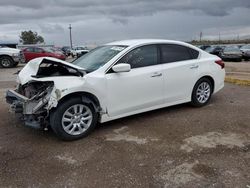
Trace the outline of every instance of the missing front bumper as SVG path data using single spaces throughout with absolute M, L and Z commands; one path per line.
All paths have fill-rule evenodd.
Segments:
M 8 90 L 6 93 L 6 102 L 10 104 L 11 111 L 22 115 L 22 118 L 21 118 L 24 122 L 26 126 L 31 127 L 37 129 L 47 128 L 48 124 L 46 118 L 47 120 L 47 114 L 46 110 L 44 113 L 44 111 L 36 113 L 33 113 L 33 110 L 37 108 L 34 107 L 38 106 L 41 102 L 42 101 L 37 101 L 35 102 L 31 101 L 26 97 L 20 94 L 13 90 Z

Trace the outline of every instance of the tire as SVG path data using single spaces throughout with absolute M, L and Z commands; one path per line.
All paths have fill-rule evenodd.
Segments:
M 195 106 L 196 107 L 200 107 L 204 106 L 209 102 L 212 95 L 213 89 L 213 87 L 211 81 L 207 78 L 201 78 L 201 79 L 197 81 L 193 89 L 192 94 L 191 101 L 191 105 Z M 201 94 L 198 94 L 199 93 Z
M 67 141 L 70 141 L 79 139 L 85 137 L 92 132 L 95 127 L 97 123 L 98 117 L 98 115 L 94 108 L 92 104 L 88 102 L 83 102 L 81 98 L 77 97 L 78 98 L 72 98 L 60 104 L 59 105 L 50 115 L 50 124 L 52 129 L 60 139 Z M 77 116 L 76 112 L 78 112 Z M 84 130 L 83 132 L 81 131 Z
M 14 62 L 13 67 L 18 67 L 16 66 L 20 63 L 18 62 Z
M 0 66 L 4 68 L 9 68 L 14 67 L 14 63 L 15 64 L 12 58 L 8 56 L 4 56 L 0 57 Z

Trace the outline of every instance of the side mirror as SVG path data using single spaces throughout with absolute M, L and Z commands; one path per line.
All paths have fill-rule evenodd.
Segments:
M 130 64 L 123 63 L 119 63 L 121 64 L 114 65 L 112 68 L 113 71 L 117 73 L 122 72 L 128 72 L 132 69 L 131 68 Z

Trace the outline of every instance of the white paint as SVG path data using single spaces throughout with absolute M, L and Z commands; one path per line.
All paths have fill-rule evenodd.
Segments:
M 78 92 L 87 92 L 96 96 L 99 100 L 101 109 L 105 109 L 105 113 L 100 117 L 100 122 L 104 122 L 135 114 L 173 105 L 179 104 L 191 101 L 191 96 L 192 90 L 197 80 L 204 76 L 211 76 L 214 80 L 215 84 L 214 93 L 221 89 L 224 85 L 225 70 L 214 62 L 221 59 L 216 56 L 211 55 L 201 50 L 196 47 L 186 43 L 178 41 L 162 40 L 143 40 L 118 41 L 107 45 L 115 45 L 119 46 L 124 45 L 128 46 L 109 61 L 98 69 L 82 77 L 72 76 L 59 76 L 39 78 L 31 77 L 36 74 L 43 58 L 38 58 L 30 61 L 22 70 L 18 76 L 18 80 L 22 85 L 32 80 L 37 81 L 54 81 L 54 87 L 48 105 L 48 110 L 54 107 L 56 108 L 59 100 L 67 95 Z M 142 46 L 151 44 L 175 44 L 188 47 L 199 51 L 200 56 L 196 59 L 156 65 L 132 69 L 128 72 L 120 73 L 107 73 L 107 70 L 113 66 L 120 58 L 134 49 Z M 84 69 L 71 63 L 52 58 L 45 58 L 77 69 Z M 120 135 L 115 139 L 120 140 L 124 139 L 134 141 L 139 139 L 129 135 L 123 136 Z M 55 91 L 61 91 L 59 96 L 56 95 Z M 144 140 L 139 143 L 147 142 Z
M 146 144 L 148 142 L 147 139 L 143 138 L 140 138 L 136 136 L 131 135 L 127 132 L 123 132 L 129 127 L 125 126 L 123 127 L 122 127 L 113 131 L 116 134 L 113 134 L 107 135 L 106 140 L 109 141 L 120 141 L 133 142 L 137 144 Z
M 249 138 L 248 137 L 244 135 L 240 135 L 235 133 L 223 133 L 213 132 L 209 132 L 202 135 L 193 136 L 188 138 L 184 139 L 185 145 L 184 143 L 181 147 L 181 149 L 186 151 L 189 152 L 193 151 L 194 149 L 198 147 L 205 148 L 215 148 L 219 145 L 225 146 L 230 148 L 237 147 L 244 147 L 245 145 L 249 140 Z
M 130 132 L 127 131 L 128 127 L 127 126 L 123 126 L 123 127 L 113 130 L 114 134 L 110 134 L 106 136 L 106 140 L 109 141 L 120 141 L 133 142 L 137 144 L 145 144 L 149 142 L 150 141 L 159 141 L 159 139 L 157 138 L 139 138 L 138 136 L 134 136 L 128 133 Z
M 73 165 L 77 163 L 77 160 L 73 159 L 71 156 L 67 156 L 57 155 L 55 158 L 59 160 L 67 163 L 68 164 Z

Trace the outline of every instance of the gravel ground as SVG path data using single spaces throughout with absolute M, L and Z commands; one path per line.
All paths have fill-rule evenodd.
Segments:
M 191 187 L 209 187 L 250 188 L 250 87 L 239 86 L 226 84 L 224 89 L 212 97 L 210 104 L 202 108 L 193 108 L 187 104 L 166 108 L 121 119 L 99 125 L 91 135 L 81 140 L 73 142 L 63 142 L 57 139 L 52 131 L 39 131 L 24 127 L 17 117 L 8 111 L 8 106 L 5 102 L 4 95 L 6 89 L 15 86 L 14 76 L 9 73 L 15 73 L 15 69 L 0 69 L 0 181 L 0 187 L 134 187 Z

